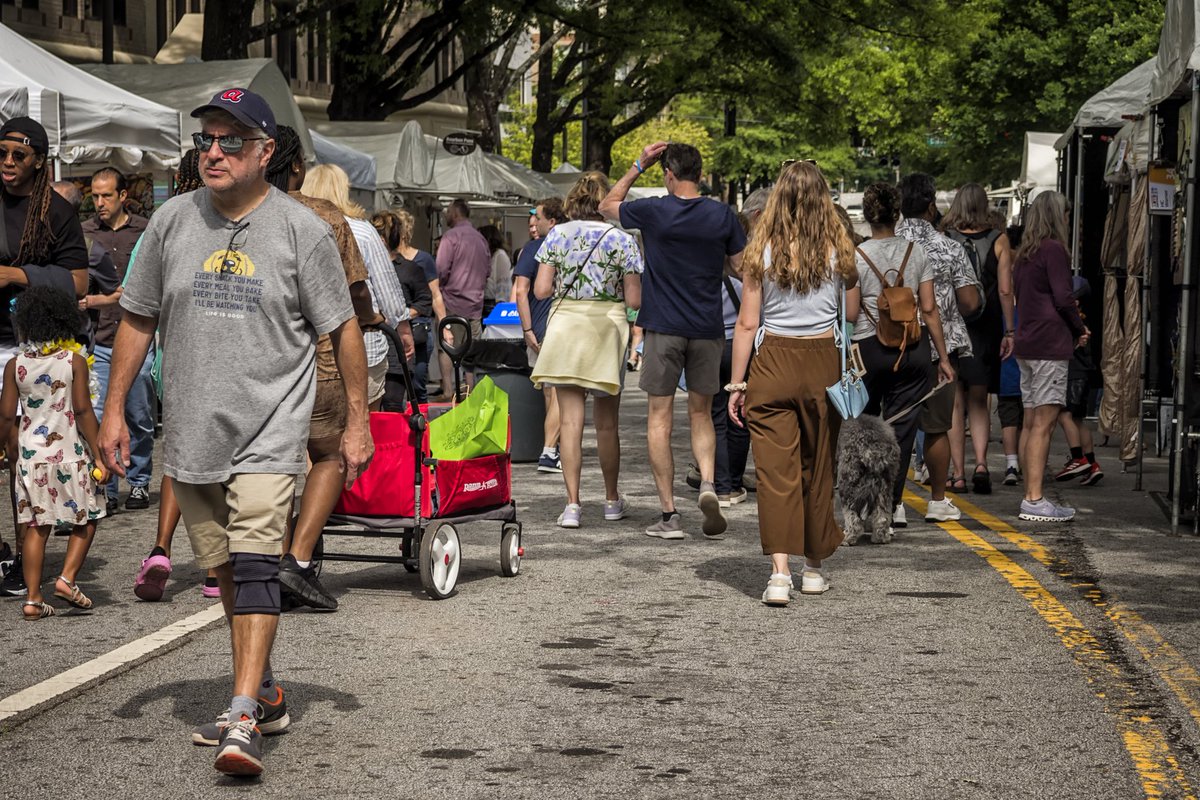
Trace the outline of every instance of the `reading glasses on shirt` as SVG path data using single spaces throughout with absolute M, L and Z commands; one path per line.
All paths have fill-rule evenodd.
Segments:
M 239 153 L 243 148 L 246 141 L 264 140 L 268 137 L 246 137 L 234 134 L 223 135 L 219 136 L 197 132 L 192 135 L 194 146 L 201 152 L 208 152 L 215 141 L 223 153 L 231 155 Z

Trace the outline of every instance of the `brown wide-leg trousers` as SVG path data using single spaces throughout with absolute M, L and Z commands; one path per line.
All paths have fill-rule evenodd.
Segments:
M 833 511 L 836 443 L 841 417 L 827 399 L 826 388 L 839 378 L 840 358 L 833 339 L 797 339 L 767 335 L 750 367 L 746 404 L 746 413 L 758 480 L 757 500 L 761 542 L 764 554 L 781 553 L 806 556 L 814 562 L 832 556 L 844 536 L 836 523 Z

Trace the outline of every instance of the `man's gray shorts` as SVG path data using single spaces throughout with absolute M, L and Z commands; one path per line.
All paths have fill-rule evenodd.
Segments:
M 1065 406 L 1069 362 L 1065 360 L 1029 360 L 1017 358 L 1020 374 L 1022 403 L 1024 407 L 1029 408 L 1052 405 Z
M 725 344 L 724 338 L 706 339 L 692 339 L 647 330 L 645 334 L 639 385 L 641 389 L 651 396 L 672 396 L 676 392 L 681 374 L 685 374 L 688 391 L 708 395 L 715 395 L 720 389 L 720 366 Z

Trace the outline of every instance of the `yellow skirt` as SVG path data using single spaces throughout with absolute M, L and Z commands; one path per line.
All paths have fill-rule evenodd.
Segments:
M 531 379 L 539 390 L 543 384 L 577 386 L 611 395 L 620 393 L 623 366 L 629 337 L 629 327 L 624 302 L 561 299 L 554 306 Z

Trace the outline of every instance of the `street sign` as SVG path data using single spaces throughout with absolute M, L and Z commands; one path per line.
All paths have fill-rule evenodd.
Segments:
M 465 156 L 473 152 L 477 146 L 477 141 L 474 134 L 467 132 L 455 132 L 445 136 L 442 143 L 444 148 L 450 153 L 454 155 Z

